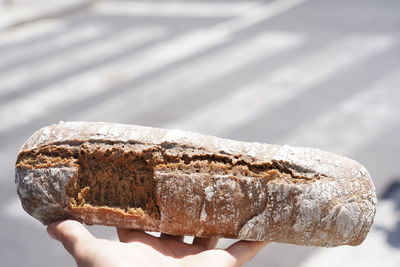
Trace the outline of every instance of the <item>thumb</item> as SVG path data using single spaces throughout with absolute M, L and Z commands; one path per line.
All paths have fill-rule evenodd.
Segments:
M 52 223 L 48 225 L 47 230 L 48 234 L 54 239 L 60 241 L 69 253 L 78 261 L 84 261 L 87 256 L 91 254 L 91 251 L 93 247 L 93 243 L 95 243 L 96 239 L 82 224 L 76 221 L 72 220 L 66 220 L 64 221 L 59 221 Z

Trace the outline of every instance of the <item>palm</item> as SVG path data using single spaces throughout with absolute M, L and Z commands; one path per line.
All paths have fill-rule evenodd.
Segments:
M 64 244 L 66 248 L 74 257 L 79 267 L 132 266 L 205 266 L 209 264 L 213 266 L 239 266 L 253 257 L 265 244 L 264 242 L 252 242 L 240 241 L 225 249 L 214 249 L 218 239 L 195 238 L 193 244 L 189 244 L 182 242 L 184 236 L 174 236 L 161 234 L 160 238 L 149 235 L 142 231 L 138 231 L 121 229 L 117 229 L 118 235 L 121 242 L 98 239 L 92 236 L 81 224 L 74 221 L 64 221 L 52 224 L 48 228 L 49 233 Z

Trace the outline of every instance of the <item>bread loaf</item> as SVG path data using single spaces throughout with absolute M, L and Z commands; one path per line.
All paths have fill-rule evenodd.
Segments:
M 24 209 L 31 215 L 45 224 L 62 219 L 72 218 L 87 224 L 97 224 L 155 231 L 171 234 L 210 237 L 214 236 L 247 240 L 262 240 L 316 246 L 358 245 L 364 240 L 373 222 L 377 200 L 374 187 L 367 170 L 356 161 L 315 149 L 241 142 L 177 130 L 168 130 L 130 125 L 95 122 L 67 122 L 42 128 L 31 136 L 22 147 L 16 163 L 16 177 L 17 191 Z

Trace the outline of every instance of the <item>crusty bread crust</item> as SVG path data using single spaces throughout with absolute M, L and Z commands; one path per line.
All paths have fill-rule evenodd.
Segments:
M 368 172 L 360 163 L 350 159 L 316 149 L 241 142 L 178 130 L 169 130 L 138 126 L 97 122 L 66 122 L 42 128 L 26 141 L 19 154 L 16 167 L 16 181 L 20 198 L 24 209 L 35 218 L 46 224 L 59 219 L 72 218 L 88 224 L 99 224 L 164 232 L 169 234 L 190 235 L 205 237 L 216 236 L 252 240 L 263 240 L 317 246 L 358 245 L 364 240 L 373 222 L 377 200 L 374 187 Z M 149 212 L 142 206 L 130 209 L 95 205 L 88 203 L 74 204 L 71 200 L 73 194 L 68 191 L 81 174 L 80 152 L 85 149 L 94 153 L 104 153 L 115 148 L 124 155 L 146 153 L 152 172 L 151 197 L 156 204 L 157 212 Z

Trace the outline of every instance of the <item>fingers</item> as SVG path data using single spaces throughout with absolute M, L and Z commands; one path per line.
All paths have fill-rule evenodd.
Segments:
M 171 235 L 163 233 L 161 233 L 160 238 L 160 239 L 165 240 L 171 240 L 176 241 L 183 242 L 184 238 L 184 236 L 180 235 Z
M 216 237 L 208 238 L 195 237 L 193 240 L 193 245 L 196 245 L 204 247 L 204 248 L 209 249 L 215 248 L 218 242 L 219 238 Z
M 47 231 L 51 237 L 61 242 L 70 254 L 75 258 L 79 258 L 79 254 L 86 251 L 90 250 L 93 246 L 91 244 L 95 243 L 96 239 L 82 224 L 76 221 L 72 220 L 68 220 L 64 221 L 58 221 L 51 224 L 47 226 Z
M 117 233 L 120 241 L 126 243 L 136 241 L 147 241 L 150 239 L 154 238 L 154 237 L 146 233 L 142 230 L 125 229 L 121 228 L 117 228 Z
M 268 244 L 267 242 L 255 241 L 238 241 L 230 246 L 226 249 L 236 260 L 237 261 L 237 265 L 240 266 L 246 262 L 250 260 L 264 247 Z

